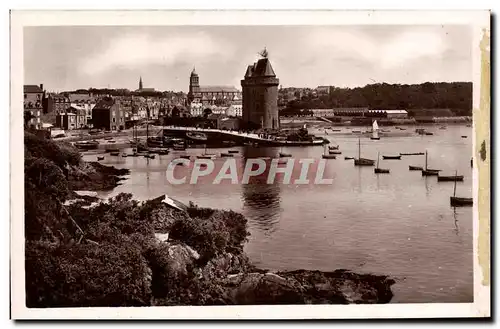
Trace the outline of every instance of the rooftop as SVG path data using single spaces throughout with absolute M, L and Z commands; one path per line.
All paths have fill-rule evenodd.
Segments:
M 24 85 L 24 93 L 43 93 L 43 90 L 39 87 L 41 86 L 35 85 Z
M 245 78 L 264 77 L 276 77 L 275 73 L 272 67 L 268 58 L 262 58 L 252 65 L 249 65 L 245 74 Z
M 200 86 L 198 90 L 198 92 L 226 92 L 231 93 L 238 92 L 240 91 L 236 88 L 232 86 Z

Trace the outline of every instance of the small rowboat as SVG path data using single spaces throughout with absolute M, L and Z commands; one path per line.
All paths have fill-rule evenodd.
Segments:
M 431 132 L 425 132 L 425 135 L 435 135 Z
M 221 157 L 233 157 L 233 154 L 229 153 L 221 153 Z
M 359 159 L 354 159 L 354 162 L 355 166 L 373 166 L 375 163 L 375 161 L 370 159 L 361 158 Z
M 329 154 L 335 155 L 336 154 L 342 154 L 342 152 L 337 150 L 329 150 Z
M 404 156 L 419 155 L 423 155 L 426 153 L 422 152 L 419 152 L 415 153 L 400 153 L 400 156 Z
M 280 158 L 289 157 L 291 157 L 291 154 L 287 153 L 281 153 L 280 151 L 279 156 Z
M 322 157 L 324 159 L 336 159 L 336 155 L 332 154 L 323 154 Z
M 240 152 L 237 150 L 229 150 L 228 153 L 230 153 L 235 154 Z
M 99 161 L 104 160 L 104 156 L 98 156 L 97 159 Z
M 441 176 L 439 174 L 437 180 L 440 181 L 462 181 L 464 180 L 464 176 L 463 175 L 455 176 Z
M 354 158 L 355 157 L 345 156 L 344 159 L 347 160 L 353 160 Z
M 409 169 L 411 171 L 422 171 L 423 169 L 423 167 L 417 166 L 411 166 L 410 164 Z
M 393 156 L 383 156 L 381 157 L 385 160 L 399 160 L 401 159 L 401 155 L 395 155 Z
M 128 155 L 124 153 L 123 152 L 122 157 L 127 157 Z
M 339 145 L 335 145 L 337 146 L 328 146 L 328 149 L 331 150 L 338 150 L 339 149 Z
M 422 176 L 438 176 L 440 170 L 436 169 L 423 169 L 422 172 Z
M 467 136 L 466 135 L 462 135 L 461 138 L 467 138 Z
M 147 158 L 152 159 L 156 158 L 155 157 L 155 155 L 153 154 L 148 154 L 144 156 Z

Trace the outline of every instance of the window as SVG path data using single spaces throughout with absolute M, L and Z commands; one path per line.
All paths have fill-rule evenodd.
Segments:
M 116 120 L 113 116 L 112 122 L 115 123 Z
M 27 99 L 27 94 L 24 94 L 24 99 Z

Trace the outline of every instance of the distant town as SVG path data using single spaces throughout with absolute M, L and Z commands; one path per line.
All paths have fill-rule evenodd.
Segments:
M 245 96 L 243 91 L 233 86 L 220 86 L 200 85 L 201 80 L 194 67 L 191 72 L 186 72 L 186 85 L 188 92 L 162 91 L 146 87 L 142 77 L 138 77 L 138 86 L 137 90 L 121 89 L 101 89 L 93 88 L 55 93 L 45 90 L 43 84 L 35 85 L 24 85 L 24 127 L 42 130 L 65 131 L 84 129 L 93 129 L 107 131 L 119 131 L 148 122 L 159 125 L 172 124 L 187 126 L 208 126 L 212 128 L 239 130 L 252 120 L 244 115 Z M 343 125 L 361 125 L 370 124 L 374 118 L 381 124 L 410 124 L 418 122 L 428 122 L 459 121 L 472 115 L 472 82 L 457 82 L 427 83 L 412 85 L 373 84 L 357 88 L 340 88 L 333 86 L 319 86 L 315 88 L 285 87 L 280 86 L 269 61 L 266 57 L 269 72 L 263 72 L 265 79 L 274 78 L 267 91 L 277 89 L 277 95 L 266 95 L 262 107 L 272 106 L 271 114 L 277 108 L 279 116 L 264 124 L 265 115 L 254 119 L 253 129 L 265 128 L 278 129 L 281 123 L 292 122 L 294 118 L 308 119 Z M 247 95 L 246 100 L 250 112 L 259 114 L 258 104 L 249 100 L 258 97 Z M 245 75 L 246 78 L 253 68 L 250 64 Z

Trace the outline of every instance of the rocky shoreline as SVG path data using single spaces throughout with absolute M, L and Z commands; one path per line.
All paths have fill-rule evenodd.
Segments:
M 183 205 L 164 196 L 144 202 L 133 200 L 131 194 L 121 194 L 107 201 L 88 208 L 96 199 L 91 196 L 76 196 L 75 190 L 101 190 L 115 187 L 128 171 L 91 163 L 83 163 L 76 149 L 67 144 L 44 140 L 25 133 L 25 210 L 27 307 L 139 306 L 190 305 L 335 304 L 364 303 L 389 303 L 393 297 L 391 287 L 396 281 L 384 275 L 360 274 L 345 270 L 326 272 L 303 270 L 272 272 L 254 267 L 242 249 L 248 236 L 247 219 L 237 212 L 197 207 L 193 204 Z M 78 202 L 65 205 L 66 200 L 78 198 Z

